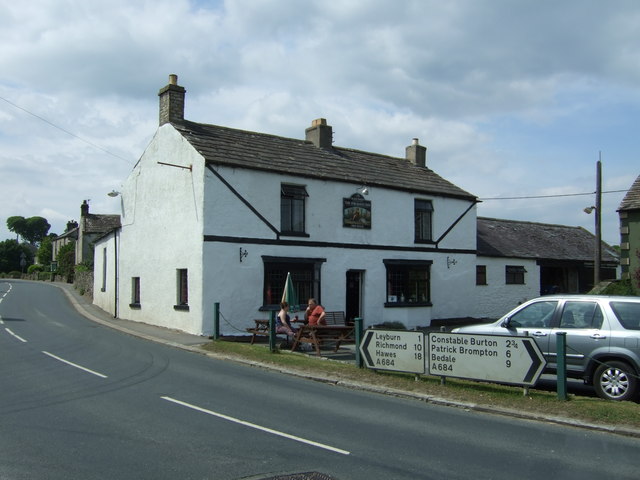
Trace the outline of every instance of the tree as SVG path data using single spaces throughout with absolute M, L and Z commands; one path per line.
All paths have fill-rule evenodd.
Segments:
M 38 250 L 37 254 L 38 258 L 38 262 L 45 267 L 48 267 L 51 263 L 52 259 L 53 247 L 53 239 L 56 235 L 49 235 L 43 239 Z
M 64 278 L 70 283 L 73 281 L 73 276 L 75 264 L 75 243 L 71 242 L 61 247 L 56 258 L 58 266 L 57 269 L 57 273 Z
M 37 216 L 28 218 L 26 221 L 27 225 L 27 230 L 28 236 L 24 237 L 29 243 L 33 244 L 40 243 L 47 235 L 51 226 L 45 218 Z
M 33 262 L 33 256 L 29 248 L 25 245 L 20 245 L 17 240 L 11 239 L 0 242 L 0 272 L 7 273 L 14 271 L 22 271 L 22 267 L 20 264 L 23 253 L 28 266 Z
M 12 216 L 7 219 L 7 228 L 21 237 L 32 245 L 41 242 L 46 236 L 51 226 L 45 218 L 37 216 L 26 218 L 19 216 Z
M 17 237 L 21 235 L 24 240 L 24 234 L 26 231 L 26 219 L 21 216 L 13 216 L 8 218 L 6 222 L 8 230 L 16 233 Z M 18 240 L 18 238 L 15 239 Z

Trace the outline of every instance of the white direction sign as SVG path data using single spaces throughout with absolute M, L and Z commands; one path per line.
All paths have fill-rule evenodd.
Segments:
M 367 367 L 378 370 L 388 370 L 421 374 L 425 374 L 425 362 L 424 333 L 418 332 L 386 330 L 373 329 L 365 331 L 360 347 L 360 351 Z
M 443 333 L 429 333 L 429 340 L 428 370 L 430 375 L 447 376 L 531 386 L 535 384 L 547 363 L 542 353 L 532 337 L 528 337 Z

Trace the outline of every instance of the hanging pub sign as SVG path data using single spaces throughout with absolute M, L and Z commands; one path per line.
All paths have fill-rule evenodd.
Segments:
M 355 193 L 349 198 L 343 198 L 343 227 L 366 229 L 371 229 L 371 201 L 365 200 L 361 194 Z

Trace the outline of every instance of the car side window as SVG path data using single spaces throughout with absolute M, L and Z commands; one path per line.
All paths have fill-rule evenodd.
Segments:
M 541 301 L 529 305 L 520 310 L 510 317 L 509 326 L 517 328 L 547 328 L 550 326 L 553 315 L 557 305 L 557 301 Z
M 563 329 L 583 329 L 600 328 L 603 320 L 603 315 L 600 308 L 596 302 L 587 302 L 567 301 L 564 306 L 562 315 L 560 321 L 559 327 Z
M 624 328 L 630 330 L 640 330 L 640 303 L 632 302 L 617 301 L 615 302 L 611 302 L 610 304 L 616 316 Z

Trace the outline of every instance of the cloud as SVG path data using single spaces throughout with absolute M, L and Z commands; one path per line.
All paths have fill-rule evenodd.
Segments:
M 6 200 L 0 207 L 0 220 L 16 213 L 31 216 L 48 208 L 60 232 L 85 198 L 92 198 L 92 211 L 117 212 L 118 205 L 104 195 L 122 182 L 157 129 L 157 92 L 175 72 L 187 90 L 186 117 L 192 120 L 299 138 L 314 118 L 325 117 L 334 128 L 336 145 L 400 156 L 415 136 L 428 148 L 428 167 L 479 197 L 591 189 L 598 151 L 604 152 L 606 174 L 628 188 L 637 175 L 635 127 L 640 106 L 640 38 L 637 34 L 640 6 L 636 1 L 617 0 L 607 3 L 585 0 L 523 2 L 454 0 L 358 1 L 237 0 L 215 1 L 162 0 L 134 2 L 119 0 L 85 2 L 37 0 L 0 5 L 0 96 L 56 125 L 51 125 L 0 100 L 0 187 Z M 485 202 L 480 207 L 481 214 L 592 226 L 575 201 Z M 612 204 L 609 241 L 615 244 L 615 208 Z M 0 221 L 0 239 L 7 235 Z

